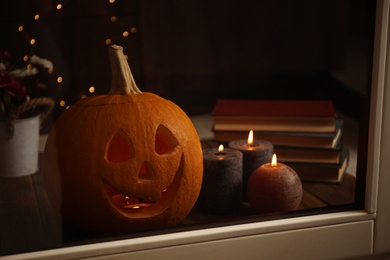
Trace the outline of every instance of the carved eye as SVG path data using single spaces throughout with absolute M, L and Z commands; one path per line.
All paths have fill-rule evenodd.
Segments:
M 131 143 L 128 137 L 122 130 L 118 130 L 113 136 L 109 142 L 106 154 L 107 160 L 112 163 L 120 163 L 129 160 L 133 155 L 133 149 L 131 145 Z
M 172 150 L 179 144 L 177 139 L 169 129 L 162 125 L 159 125 L 156 132 L 155 139 L 155 152 L 160 155 L 167 153 Z

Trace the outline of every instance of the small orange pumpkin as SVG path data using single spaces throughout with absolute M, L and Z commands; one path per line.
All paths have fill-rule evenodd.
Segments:
M 113 77 L 110 95 L 103 95 L 82 99 L 65 111 L 54 124 L 49 134 L 44 155 L 44 172 L 47 183 L 48 195 L 53 205 L 63 212 L 63 216 L 83 228 L 93 232 L 104 233 L 121 233 L 176 225 L 186 217 L 196 202 L 201 187 L 203 172 L 202 150 L 196 130 L 188 117 L 177 105 L 154 94 L 140 91 L 136 86 L 121 46 L 110 46 L 109 52 Z

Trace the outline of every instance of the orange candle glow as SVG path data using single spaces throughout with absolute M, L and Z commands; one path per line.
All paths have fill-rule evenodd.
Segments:
M 277 158 L 275 152 L 272 157 L 271 164 L 271 166 L 275 167 L 276 165 L 277 167 Z
M 247 140 L 248 147 L 253 145 L 253 130 L 250 130 L 248 137 L 248 142 Z

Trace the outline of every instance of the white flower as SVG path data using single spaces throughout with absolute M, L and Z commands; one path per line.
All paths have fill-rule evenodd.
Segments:
M 52 70 L 53 68 L 53 63 L 49 60 L 42 58 L 39 57 L 35 55 L 34 55 L 30 57 L 30 63 L 35 64 L 41 65 L 43 67 L 49 70 Z
M 16 78 L 23 78 L 29 76 L 36 75 L 38 72 L 38 70 L 34 67 L 29 69 L 28 68 L 18 69 L 16 69 L 10 72 L 11 75 Z

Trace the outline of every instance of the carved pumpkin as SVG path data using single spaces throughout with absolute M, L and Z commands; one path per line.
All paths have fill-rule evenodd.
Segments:
M 110 95 L 103 95 L 82 99 L 65 111 L 54 124 L 47 141 L 44 157 L 44 172 L 47 183 L 48 195 L 53 205 L 61 210 L 65 218 L 90 231 L 101 233 L 118 233 L 176 225 L 184 219 L 195 204 L 200 191 L 203 172 L 203 163 L 200 143 L 196 130 L 188 117 L 177 105 L 154 94 L 140 91 L 136 86 L 126 59 L 120 46 L 111 46 L 109 50 L 113 77 Z

